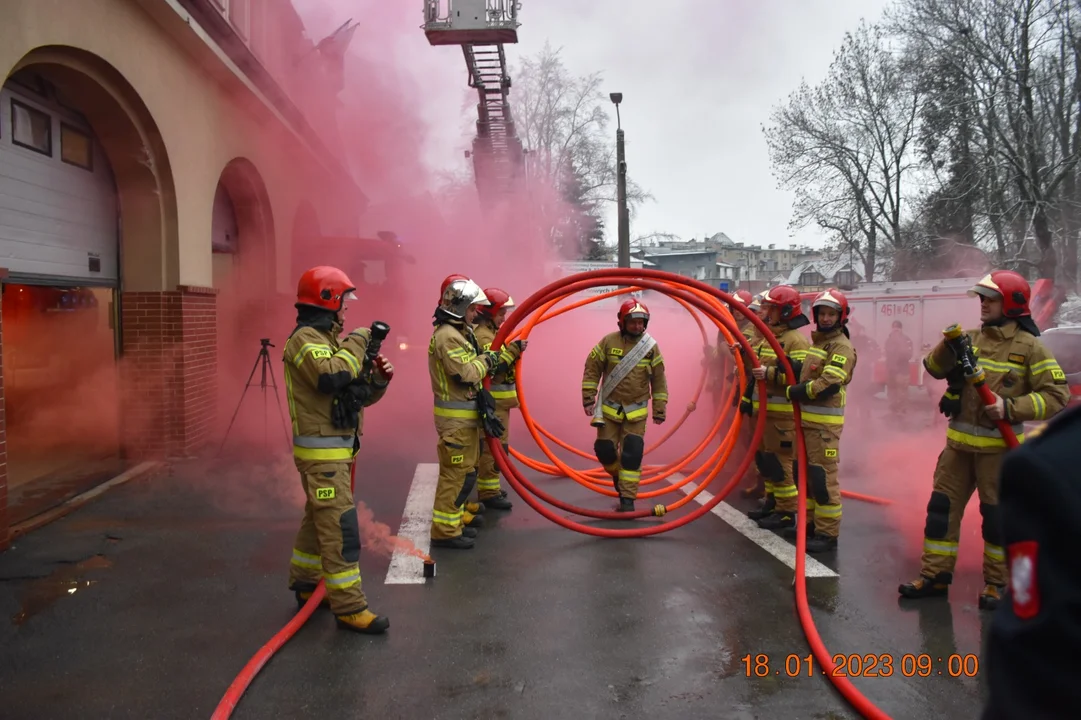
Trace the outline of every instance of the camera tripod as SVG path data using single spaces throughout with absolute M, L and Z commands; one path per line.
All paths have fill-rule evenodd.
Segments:
M 286 433 L 288 447 L 292 448 L 292 437 L 282 407 L 267 348 L 274 347 L 269 338 L 260 339 L 261 347 L 251 373 L 243 391 L 235 412 L 224 434 L 218 454 L 223 450 L 230 431 L 241 409 L 247 390 L 251 387 L 255 372 L 261 368 L 261 376 L 259 387 L 263 396 L 264 414 L 264 448 L 268 447 L 267 408 L 267 377 L 270 376 L 270 386 L 274 392 L 283 428 Z

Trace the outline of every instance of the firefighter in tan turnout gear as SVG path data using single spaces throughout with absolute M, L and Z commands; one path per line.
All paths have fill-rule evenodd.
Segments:
M 998 511 L 999 471 L 1007 445 L 994 420 L 1005 419 L 1022 442 L 1025 422 L 1049 419 L 1064 408 L 1070 395 L 1065 373 L 1038 337 L 1039 333 L 1029 311 L 1031 292 L 1028 282 L 1014 271 L 992 271 L 968 292 L 980 298 L 981 328 L 967 331 L 959 340 L 966 338 L 995 398 L 994 406 L 984 406 L 975 388 L 966 383 L 959 354 L 966 350 L 963 344 L 945 339 L 937 344 L 922 362 L 931 377 L 948 380 L 948 387 L 940 403 L 941 412 L 949 418 L 946 446 L 938 458 L 928 507 L 920 578 L 899 587 L 899 594 L 910 599 L 947 594 L 955 565 L 963 511 L 975 489 L 979 495 L 982 522 L 984 587 L 979 597 L 980 609 L 995 609 L 1003 595 L 1008 579 Z
M 591 424 L 598 428 L 594 448 L 596 457 L 612 478 L 620 499 L 617 511 L 632 512 L 637 495 L 644 449 L 644 437 L 651 395 L 653 423 L 664 423 L 668 396 L 663 356 L 655 340 L 645 332 L 649 322 L 649 310 L 640 302 L 631 298 L 622 304 L 617 314 L 619 330 L 605 336 L 591 351 L 585 362 L 582 384 L 583 404 L 586 415 L 593 417 Z
M 849 337 L 847 326 L 850 310 L 846 295 L 832 288 L 819 294 L 812 302 L 812 313 L 815 324 L 811 347 L 807 349 L 804 361 L 792 361 L 794 371 L 799 374 L 799 382 L 787 387 L 786 398 L 799 403 L 807 458 L 807 551 L 813 553 L 827 552 L 836 548 L 842 512 L 840 489 L 838 479 L 839 447 L 843 427 L 847 385 L 851 382 L 857 363 L 857 356 Z M 797 473 L 797 466 L 793 460 L 792 473 Z M 791 528 L 785 534 L 798 532 L 797 528 Z
M 766 380 L 767 396 L 764 401 L 757 396 L 758 382 L 750 386 L 741 403 L 741 411 L 748 415 L 753 410 L 767 413 L 766 427 L 761 446 L 755 457 L 758 470 L 765 480 L 766 497 L 761 507 L 747 514 L 763 528 L 777 530 L 794 526 L 798 495 L 791 470 L 794 457 L 795 426 L 791 401 L 784 395 L 789 382 L 771 345 L 763 339 L 758 347 L 760 367 L 752 369 L 753 380 Z M 798 329 L 810 323 L 803 313 L 799 291 L 790 286 L 782 285 L 767 290 L 761 302 L 767 325 L 790 361 L 803 361 L 810 342 Z
M 320 578 L 326 579 L 327 601 L 340 627 L 366 633 L 383 633 L 389 626 L 389 619 L 371 613 L 364 593 L 358 563 L 361 548 L 356 508 L 351 489 L 351 470 L 362 430 L 364 408 L 382 399 L 393 373 L 393 366 L 380 353 L 367 358 L 371 331 L 359 328 L 339 342 L 347 300 L 355 299 L 355 285 L 337 268 L 321 266 L 306 271 L 298 282 L 297 325 L 284 347 L 285 381 L 293 434 L 293 455 L 306 496 L 304 517 L 294 544 L 289 584 L 301 605 L 311 597 Z
M 477 532 L 472 526 L 482 519 L 466 513 L 466 501 L 476 482 L 482 427 L 478 398 L 482 391 L 481 382 L 498 363 L 495 353 L 480 351 L 470 326 L 476 315 L 475 305 L 487 303 L 483 291 L 470 279 L 456 279 L 446 285 L 435 314 L 435 328 L 428 349 L 428 363 L 434 402 L 434 420 L 438 438 L 439 475 L 434 502 L 431 535 L 432 547 L 472 549 Z
M 510 410 L 519 407 L 515 378 L 515 365 L 527 345 L 527 341 L 517 340 L 498 349 L 498 361 L 492 373 L 491 394 L 495 401 L 496 415 L 505 429 L 501 441 L 505 451 L 509 451 Z M 478 304 L 474 334 L 482 351 L 492 351 L 492 344 L 506 315 L 515 305 L 510 295 L 500 288 L 485 288 L 483 292 L 488 304 Z M 476 482 L 478 499 L 487 508 L 495 510 L 510 510 L 512 506 L 500 484 L 500 472 L 486 442 L 482 437 Z

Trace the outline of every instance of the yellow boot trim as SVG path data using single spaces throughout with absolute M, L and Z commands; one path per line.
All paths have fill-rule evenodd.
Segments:
M 371 634 L 379 634 L 385 632 L 389 626 L 389 619 L 378 616 L 367 609 L 355 613 L 346 615 L 337 616 L 336 620 L 339 625 L 345 628 L 359 632 Z

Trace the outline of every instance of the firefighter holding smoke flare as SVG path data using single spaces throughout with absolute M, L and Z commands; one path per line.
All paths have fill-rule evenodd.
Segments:
M 368 352 L 376 349 L 369 329 L 359 328 L 339 342 L 348 300 L 356 299 L 354 283 L 338 268 L 319 266 L 306 271 L 299 280 L 297 300 L 297 325 L 284 347 L 284 376 L 292 425 L 294 459 L 306 497 L 304 517 L 294 544 L 289 584 L 301 605 L 311 597 L 321 576 L 325 581 L 328 603 L 340 627 L 364 633 L 383 633 L 389 626 L 389 619 L 371 613 L 364 593 L 358 563 L 361 548 L 357 512 L 351 489 L 351 471 L 363 426 L 363 408 L 381 400 L 393 375 L 393 365 L 382 355 Z
M 665 420 L 668 395 L 663 355 L 655 341 L 646 331 L 650 314 L 645 305 L 633 298 L 622 303 L 617 315 L 619 330 L 605 336 L 590 352 L 585 362 L 582 383 L 583 408 L 598 432 L 594 447 L 596 457 L 611 477 L 620 498 L 617 512 L 633 512 L 641 474 L 645 430 L 651 395 L 653 423 L 660 424 Z
M 786 398 L 799 403 L 808 465 L 807 510 L 809 521 L 806 530 L 809 538 L 805 547 L 810 553 L 826 552 L 836 548 L 841 518 L 841 497 L 838 479 L 839 447 L 843 427 L 847 385 L 851 382 L 857 363 L 857 355 L 850 340 L 847 326 L 850 310 L 846 295 L 831 287 L 817 296 L 812 303 L 812 313 L 815 324 L 811 347 L 807 349 L 803 362 L 793 361 L 793 368 L 800 381 L 787 387 Z M 794 460 L 791 472 L 795 475 L 797 468 Z
M 504 429 L 501 439 L 504 451 L 508 451 L 509 437 L 510 410 L 519 407 L 515 378 L 515 365 L 527 345 L 527 341 L 517 340 L 498 349 L 498 361 L 492 372 L 491 394 L 495 402 L 496 415 Z M 504 290 L 497 288 L 487 288 L 482 291 L 488 303 L 477 305 L 476 322 L 474 329 L 475 337 L 482 351 L 492 351 L 492 343 L 509 310 L 515 306 L 513 299 Z M 492 510 L 511 510 L 512 504 L 507 498 L 507 492 L 500 487 L 500 472 L 486 442 L 482 442 L 477 472 L 477 492 L 480 503 Z
M 431 530 L 432 546 L 456 549 L 472 549 L 477 532 L 472 526 L 480 520 L 466 510 L 466 501 L 477 480 L 477 464 L 480 451 L 482 422 L 498 431 L 494 435 L 502 435 L 502 429 L 494 418 L 494 400 L 479 384 L 498 364 L 497 354 L 479 350 L 471 328 L 476 312 L 475 305 L 488 303 L 484 293 L 471 279 L 456 279 L 446 284 L 435 313 L 434 330 L 429 346 L 429 371 L 434 400 L 434 419 L 438 440 L 439 475 L 434 502 Z
M 1007 446 L 995 420 L 1008 421 L 1018 439 L 1023 441 L 1024 422 L 1050 419 L 1064 408 L 1070 396 L 1064 371 L 1041 341 L 1030 311 L 1031 290 L 1027 281 L 1016 272 L 997 270 L 986 276 L 968 292 L 980 300 L 981 328 L 964 332 L 948 327 L 945 336 L 922 361 L 928 373 L 936 379 L 947 379 L 948 386 L 939 408 L 949 419 L 946 446 L 938 457 L 927 513 L 920 578 L 899 587 L 899 593 L 908 599 L 945 595 L 951 582 L 957 556 L 962 514 L 974 490 L 978 492 L 982 519 L 984 587 L 979 597 L 979 608 L 993 610 L 1002 598 L 1008 578 L 999 520 L 999 472 Z M 966 380 L 965 364 L 971 366 L 975 360 L 995 398 L 995 405 L 985 405 L 975 387 Z
M 794 454 L 795 428 L 792 405 L 785 393 L 790 383 L 770 343 L 763 341 L 758 347 L 760 367 L 752 369 L 753 380 L 765 380 L 767 395 L 764 402 L 753 394 L 757 392 L 758 382 L 749 383 L 740 406 L 740 411 L 749 415 L 753 410 L 766 411 L 767 419 L 761 448 L 756 454 L 756 464 L 759 472 L 765 479 L 766 498 L 761 507 L 748 513 L 763 529 L 778 530 L 795 526 L 798 495 L 792 472 Z M 768 327 L 793 365 L 804 360 L 810 342 L 798 329 L 810 323 L 803 313 L 799 291 L 790 286 L 782 285 L 767 290 L 761 303 Z

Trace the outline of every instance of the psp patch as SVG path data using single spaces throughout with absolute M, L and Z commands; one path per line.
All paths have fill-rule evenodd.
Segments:
M 1008 355 L 1008 361 L 1012 363 L 1020 364 L 1024 364 L 1026 359 L 1026 355 L 1012 353 Z
M 835 448 L 826 448 L 824 451 L 824 457 L 829 458 L 836 458 L 838 454 L 838 450 Z
M 461 464 L 464 460 L 464 455 L 452 455 L 450 459 L 452 464 Z
M 335 488 L 316 488 L 316 500 L 329 500 L 334 499 L 335 495 Z

